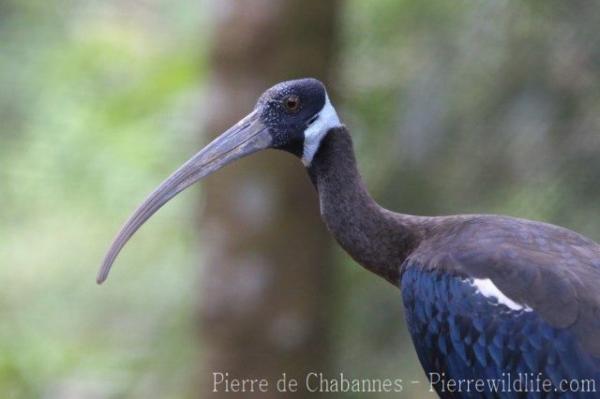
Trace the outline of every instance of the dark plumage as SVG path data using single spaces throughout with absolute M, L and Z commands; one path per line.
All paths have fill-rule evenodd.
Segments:
M 366 191 L 356 167 L 350 134 L 342 127 L 329 131 L 308 171 L 318 191 L 323 219 L 340 244 L 358 263 L 401 288 L 409 327 L 420 360 L 427 373 L 437 373 L 456 379 L 501 378 L 503 372 L 541 374 L 552 381 L 554 390 L 562 379 L 594 379 L 600 391 L 600 245 L 572 231 L 548 224 L 495 215 L 466 215 L 442 217 L 418 217 L 390 212 L 377 205 Z M 506 296 L 531 310 L 513 310 L 491 298 L 481 295 L 471 283 L 472 279 L 490 279 Z M 443 386 L 437 385 L 441 397 L 471 397 L 466 393 L 441 392 Z M 475 392 L 472 397 L 481 397 Z
M 560 388 L 563 380 L 582 381 L 595 378 L 596 388 L 600 377 L 600 359 L 583 348 L 572 328 L 557 328 L 535 311 L 511 310 L 480 295 L 467 279 L 413 265 L 404 272 L 400 285 L 406 311 L 407 322 L 417 353 L 425 371 L 442 398 L 516 397 L 530 397 L 593 398 L 598 396 L 598 392 L 553 392 Z M 443 378 L 468 380 L 487 379 L 506 386 L 494 393 L 486 381 L 486 392 L 467 391 L 451 392 L 444 385 Z M 531 380 L 548 380 L 550 385 L 548 393 L 536 392 L 539 388 L 533 388 L 531 393 L 508 392 L 509 378 L 518 378 Z
M 402 290 L 408 324 L 420 361 L 441 397 L 598 397 L 600 393 L 600 246 L 591 240 L 567 229 L 547 224 L 502 216 L 474 215 L 423 217 L 394 213 L 379 206 L 368 194 L 357 169 L 351 137 L 339 120 L 322 84 L 313 78 L 280 83 L 263 94 L 252 112 L 188 161 L 151 194 L 126 223 L 108 252 L 98 277 L 103 282 L 117 254 L 134 232 L 157 210 L 180 191 L 233 160 L 266 148 L 285 150 L 301 158 L 318 193 L 322 218 L 340 245 L 360 264 Z M 549 391 L 498 393 L 488 387 L 484 392 L 453 391 L 436 375 L 455 380 L 485 378 L 503 380 L 519 378 L 515 373 L 529 373 L 550 383 Z M 593 393 L 582 394 L 561 385 L 564 379 L 588 380 Z

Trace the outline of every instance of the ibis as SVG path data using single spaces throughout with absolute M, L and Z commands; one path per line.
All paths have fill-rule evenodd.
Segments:
M 429 217 L 397 213 L 383 208 L 369 195 L 358 170 L 350 134 L 340 120 L 323 84 L 316 79 L 307 78 L 279 83 L 262 94 L 251 112 L 192 157 L 154 190 L 125 223 L 107 252 L 97 278 L 98 283 L 104 282 L 118 253 L 141 225 L 174 196 L 197 181 L 233 161 L 261 150 L 274 149 L 286 151 L 300 159 L 318 193 L 321 217 L 336 240 L 356 262 L 401 290 L 407 324 L 420 362 L 433 387 L 441 398 L 488 397 L 600 397 L 600 245 L 578 233 L 551 224 L 504 216 L 479 214 Z M 472 381 L 458 389 L 457 381 Z

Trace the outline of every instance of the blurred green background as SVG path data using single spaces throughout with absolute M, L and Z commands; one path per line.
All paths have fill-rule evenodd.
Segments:
M 193 398 L 202 365 L 204 342 L 196 328 L 203 247 L 194 210 L 203 189 L 195 188 L 162 210 L 132 241 L 118 261 L 118 282 L 98 288 L 94 280 L 101 258 L 119 225 L 148 192 L 213 134 L 202 129 L 210 69 L 209 52 L 218 8 L 233 7 L 236 2 L 180 1 L 0 0 L 0 372 L 1 398 Z M 594 2 L 524 1 L 347 0 L 336 5 L 338 43 L 331 71 L 335 105 L 354 136 L 361 169 L 373 195 L 386 207 L 414 214 L 501 213 L 564 225 L 600 241 L 600 5 Z M 404 328 L 400 296 L 393 288 L 358 267 L 340 252 L 336 255 L 333 368 L 355 376 L 423 378 Z M 409 387 L 404 397 L 425 397 L 427 386 Z

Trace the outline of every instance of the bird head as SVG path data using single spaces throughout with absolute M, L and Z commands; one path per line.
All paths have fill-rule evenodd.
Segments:
M 261 150 L 272 148 L 286 151 L 299 157 L 306 167 L 310 165 L 322 139 L 330 129 L 341 125 L 336 112 L 330 102 L 324 85 L 316 79 L 308 78 L 279 83 L 266 91 L 261 95 L 255 107 L 249 114 L 223 133 L 192 157 L 156 188 L 134 212 L 124 225 L 114 240 L 105 257 L 97 278 L 98 283 L 105 281 L 113 263 L 118 254 L 134 233 L 160 208 L 176 195 L 202 178 L 214 172 L 231 162 Z

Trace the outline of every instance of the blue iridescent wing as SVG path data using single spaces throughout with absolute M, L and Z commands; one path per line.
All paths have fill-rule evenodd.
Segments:
M 407 266 L 400 282 L 406 313 L 407 322 L 418 356 L 430 380 L 440 382 L 434 386 L 442 398 L 500 397 L 505 398 L 600 397 L 600 359 L 589 354 L 581 346 L 571 328 L 555 328 L 547 322 L 533 309 L 526 307 L 515 309 L 501 303 L 495 298 L 483 295 L 473 283 L 473 279 L 456 275 L 439 270 L 432 270 L 415 264 Z M 576 389 L 580 391 L 595 389 L 595 393 L 558 392 L 565 389 L 564 381 L 590 385 Z M 468 388 L 465 381 L 460 392 L 449 392 L 443 380 L 473 381 Z M 532 385 L 527 392 L 517 392 L 509 385 L 517 379 Z M 484 392 L 479 392 L 473 384 L 478 380 L 484 380 L 485 387 Z M 547 385 L 547 390 L 541 387 L 542 382 Z

